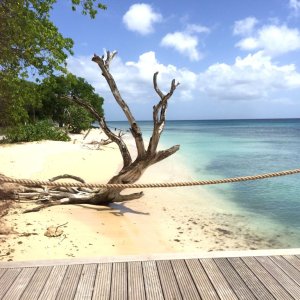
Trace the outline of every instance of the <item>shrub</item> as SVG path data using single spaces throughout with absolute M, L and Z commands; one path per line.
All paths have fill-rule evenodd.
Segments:
M 49 121 L 40 121 L 34 124 L 18 125 L 20 126 L 13 127 L 7 130 L 5 137 L 4 142 L 8 143 L 27 142 L 45 140 L 66 141 L 70 140 L 69 136 L 62 130 L 53 126 Z
M 69 114 L 67 119 L 66 122 L 71 133 L 79 134 L 81 131 L 89 129 L 93 120 L 90 116 L 89 113 L 82 108 L 75 105 L 71 105 L 68 110 Z

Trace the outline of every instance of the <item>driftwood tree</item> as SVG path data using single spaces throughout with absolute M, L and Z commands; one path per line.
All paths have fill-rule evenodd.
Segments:
M 119 173 L 110 179 L 107 183 L 114 184 L 120 184 L 133 183 L 137 181 L 148 167 L 170 156 L 180 149 L 178 144 L 168 149 L 161 151 L 157 150 L 159 141 L 165 125 L 168 102 L 179 84 L 173 79 L 168 93 L 164 94 L 158 86 L 157 80 L 158 72 L 154 73 L 153 78 L 153 83 L 154 89 L 159 97 L 158 103 L 153 106 L 153 131 L 148 145 L 146 148 L 143 138 L 142 132 L 129 107 L 122 97 L 115 81 L 110 72 L 110 66 L 111 62 L 117 53 L 108 51 L 101 57 L 95 54 L 92 59 L 100 68 L 103 76 L 105 78 L 116 101 L 123 111 L 129 123 L 131 133 L 135 141 L 137 155 L 134 161 L 128 148 L 121 135 L 116 134 L 110 130 L 103 115 L 99 114 L 93 106 L 84 100 L 72 95 L 66 95 L 65 97 L 83 107 L 98 121 L 101 128 L 110 140 L 117 144 L 123 159 L 123 166 Z M 19 187 L 19 192 L 15 193 L 16 197 L 27 199 L 36 199 L 41 205 L 29 211 L 37 211 L 43 208 L 56 205 L 77 204 L 107 205 L 114 202 L 119 202 L 137 199 L 143 196 L 143 192 L 126 195 L 121 195 L 122 189 L 113 189 L 109 188 L 99 189 L 75 188 L 48 188 L 36 187 Z M 81 182 L 85 182 L 80 178 L 69 175 L 63 175 L 50 179 L 54 181 L 61 178 L 72 178 Z

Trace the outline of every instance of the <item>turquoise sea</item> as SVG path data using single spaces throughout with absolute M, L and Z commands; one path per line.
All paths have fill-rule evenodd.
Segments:
M 168 121 L 165 128 L 161 141 L 165 147 L 180 144 L 180 155 L 192 172 L 194 177 L 200 180 L 251 175 L 300 168 L 300 119 L 268 119 L 266 120 L 220 120 L 194 121 Z M 204 187 L 210 191 L 216 193 L 220 198 L 233 203 L 239 207 L 242 212 L 249 213 L 264 227 L 264 218 L 270 220 L 284 230 L 283 235 L 287 232 L 293 232 L 293 246 L 300 246 L 300 236 L 296 233 L 300 231 L 300 174 L 261 180 Z M 150 136 L 152 128 L 152 121 L 139 122 L 146 138 Z M 128 126 L 126 122 L 111 122 L 110 126 L 127 130 Z

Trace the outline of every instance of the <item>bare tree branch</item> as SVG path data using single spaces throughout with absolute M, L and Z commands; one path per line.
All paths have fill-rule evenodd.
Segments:
M 123 168 L 107 182 L 110 184 L 120 184 L 133 183 L 140 179 L 145 170 L 150 166 L 170 156 L 179 150 L 179 144 L 165 150 L 157 151 L 159 140 L 165 125 L 165 118 L 168 102 L 179 84 L 172 80 L 168 94 L 164 94 L 158 86 L 157 81 L 158 72 L 154 73 L 153 78 L 153 83 L 154 89 L 159 97 L 159 101 L 153 108 L 153 132 L 146 152 L 141 131 L 128 106 L 122 98 L 112 75 L 109 70 L 110 64 L 117 52 L 107 52 L 101 58 L 95 54 L 92 60 L 98 64 L 107 82 L 116 101 L 122 109 L 128 120 L 131 127 L 130 130 L 135 140 L 138 156 L 133 162 L 127 146 L 122 138 L 122 131 L 118 134 L 111 131 L 107 125 L 104 117 L 88 102 L 75 96 L 64 96 L 64 98 L 76 103 L 85 109 L 98 121 L 101 128 L 108 138 L 108 140 L 102 141 L 103 145 L 111 141 L 117 144 L 123 158 Z M 12 184 L 2 184 L 0 187 L 0 200 L 11 199 L 20 199 L 28 201 L 34 200 L 40 205 L 35 208 L 27 210 L 26 212 L 38 211 L 44 208 L 59 205 L 77 204 L 108 205 L 114 202 L 120 202 L 134 200 L 143 196 L 143 192 L 126 195 L 120 195 L 124 189 L 122 186 L 116 189 L 110 188 L 92 189 L 80 187 L 67 188 L 65 187 L 50 187 L 40 186 L 24 187 L 20 185 Z M 54 181 L 63 178 L 71 178 L 81 182 L 85 182 L 79 177 L 66 174 L 54 177 L 50 180 Z M 0 178 L 5 176 L 0 173 Z
M 171 97 L 179 84 L 175 82 L 175 79 L 172 80 L 170 90 L 166 95 L 163 94 L 158 86 L 157 81 L 158 72 L 156 72 L 153 76 L 153 83 L 155 91 L 156 91 L 160 98 L 160 100 L 157 105 L 153 106 L 153 130 L 148 147 L 147 152 L 147 154 L 151 155 L 155 155 L 160 137 L 160 136 L 164 128 L 165 122 L 165 117 L 168 101 Z
M 68 96 L 64 96 L 64 98 L 73 101 L 88 110 L 94 118 L 98 121 L 101 128 L 104 132 L 111 140 L 117 144 L 120 150 L 123 160 L 123 168 L 127 167 L 131 164 L 132 160 L 131 156 L 126 144 L 125 143 L 121 137 L 113 133 L 109 128 L 106 123 L 104 116 L 100 115 L 93 106 L 89 103 L 75 96 L 72 97 Z
M 105 56 L 100 57 L 94 53 L 93 61 L 98 64 L 102 72 L 102 74 L 106 80 L 115 99 L 123 111 L 131 127 L 130 130 L 135 140 L 136 145 L 137 149 L 138 155 L 137 159 L 142 159 L 145 155 L 145 148 L 141 130 L 125 101 L 123 99 L 121 95 L 114 79 L 109 71 L 110 64 L 116 53 L 115 51 L 111 53 L 111 52 L 107 51 Z
M 60 179 L 73 179 L 82 183 L 85 183 L 85 181 L 81 178 L 77 176 L 66 174 L 62 174 L 64 175 L 59 175 L 54 177 L 48 180 L 52 182 L 53 182 Z

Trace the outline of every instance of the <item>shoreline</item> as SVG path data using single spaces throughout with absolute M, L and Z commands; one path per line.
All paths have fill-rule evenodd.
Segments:
M 111 255 L 126 255 L 159 253 L 257 249 L 282 248 L 273 238 L 266 239 L 248 228 L 244 228 L 246 217 L 231 211 L 230 207 L 221 207 L 222 199 L 218 199 L 202 187 L 192 188 L 175 188 L 157 189 L 144 189 L 145 196 L 140 199 L 120 204 L 112 204 L 110 208 L 85 205 L 72 205 L 51 207 L 36 213 L 22 214 L 21 211 L 31 204 L 19 203 L 2 219 L 15 233 L 8 235 L 0 235 L 1 251 L 0 260 L 11 260 L 15 261 L 37 259 L 43 259 L 77 257 L 91 257 Z M 82 177 L 88 182 L 105 182 L 116 173 L 121 164 L 121 157 L 115 145 L 102 146 L 102 150 L 91 150 L 92 145 L 86 143 L 100 139 L 99 130 L 94 130 L 83 143 L 82 135 L 72 136 L 72 142 L 52 142 L 48 141 L 0 146 L 0 173 L 17 178 L 48 179 L 59 174 L 68 173 Z M 194 176 L 182 163 L 176 154 L 148 169 L 139 182 L 151 182 L 189 180 Z M 60 226 L 64 233 L 58 237 L 47 237 L 43 235 L 49 226 Z M 126 193 L 131 191 L 127 188 Z

